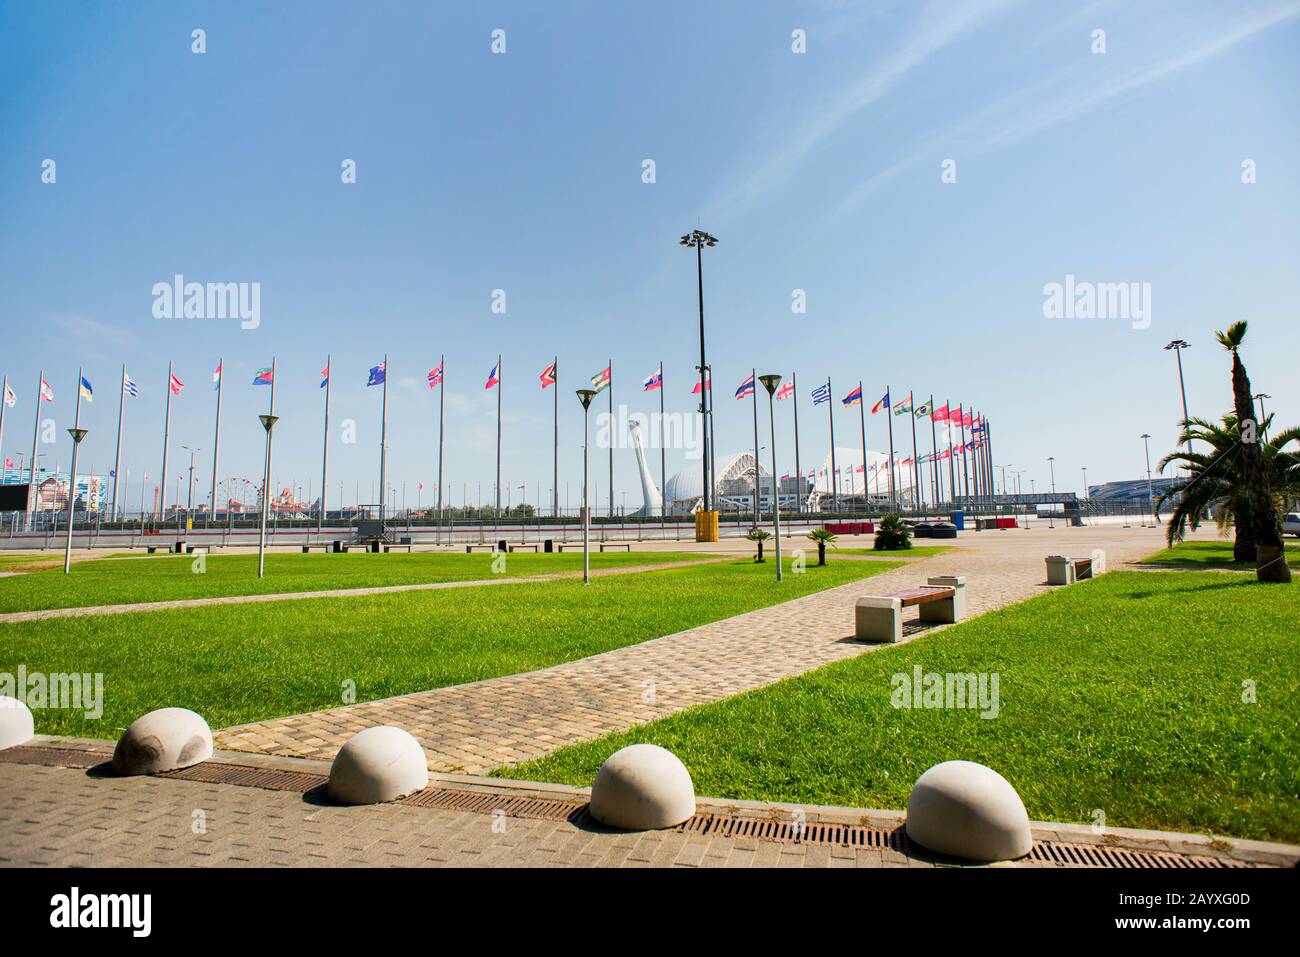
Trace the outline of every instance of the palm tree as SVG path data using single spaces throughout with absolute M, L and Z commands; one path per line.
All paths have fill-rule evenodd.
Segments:
M 818 565 L 823 567 L 826 563 L 826 548 L 829 543 L 833 548 L 838 536 L 824 528 L 819 528 L 810 531 L 807 535 L 808 538 L 816 543 L 818 551 Z
M 1256 575 L 1259 582 L 1289 583 L 1291 579 L 1290 569 L 1285 559 L 1281 528 L 1274 506 L 1272 492 L 1258 438 L 1258 425 L 1254 419 L 1254 402 L 1250 381 L 1239 354 L 1247 329 L 1246 321 L 1238 321 L 1216 335 L 1219 342 L 1232 355 L 1232 384 L 1236 418 L 1245 426 L 1249 421 L 1254 434 L 1244 435 L 1239 447 L 1244 488 L 1256 545 Z
M 761 563 L 765 561 L 763 554 L 763 543 L 767 540 L 771 538 L 771 533 L 762 528 L 754 527 L 747 532 L 745 537 L 749 540 L 757 543 L 757 555 L 755 559 L 755 563 Z
M 1158 497 L 1157 510 L 1167 501 L 1176 501 L 1166 532 L 1167 543 L 1171 546 L 1185 537 L 1188 528 L 1199 528 L 1201 514 L 1215 510 L 1216 525 L 1225 533 L 1230 525 L 1234 530 L 1234 562 L 1248 563 L 1256 561 L 1256 544 L 1239 452 L 1241 431 L 1235 413 L 1222 416 L 1221 426 L 1200 418 L 1190 419 L 1179 438 L 1180 449 L 1164 457 L 1159 464 L 1160 471 L 1173 464 L 1187 470 L 1187 476 Z M 1300 427 L 1291 427 L 1260 444 L 1274 500 L 1275 511 L 1283 512 L 1290 501 L 1300 494 L 1300 458 L 1284 450 L 1291 442 L 1300 443 Z M 1271 415 L 1259 425 L 1260 434 L 1268 430 L 1273 419 Z M 1189 452 L 1184 449 L 1194 442 L 1209 452 Z

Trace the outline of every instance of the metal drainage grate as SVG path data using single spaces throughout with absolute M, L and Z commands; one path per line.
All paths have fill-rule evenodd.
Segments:
M 88 769 L 106 763 L 111 759 L 110 755 L 81 750 L 27 746 L 19 746 L 0 751 L 0 763 L 32 765 L 84 769 Z
M 902 826 L 892 829 L 824 822 L 800 822 L 771 818 L 742 817 L 701 812 L 671 830 L 715 837 L 886 850 L 907 854 L 913 850 Z M 1107 845 L 1089 845 L 1038 840 L 1025 860 L 1061 866 L 1130 869 L 1215 869 L 1251 867 L 1247 862 L 1210 856 L 1148 851 Z M 567 821 L 578 827 L 595 825 L 586 804 L 550 798 L 511 797 L 480 791 L 433 788 L 412 794 L 398 802 L 418 807 L 486 814 L 501 813 L 512 818 Z M 321 774 L 206 762 L 157 776 L 203 783 L 224 784 L 306 794 L 327 784 L 327 777 Z M 88 769 L 106 763 L 109 756 L 94 752 L 54 748 L 20 746 L 0 751 L 0 763 Z

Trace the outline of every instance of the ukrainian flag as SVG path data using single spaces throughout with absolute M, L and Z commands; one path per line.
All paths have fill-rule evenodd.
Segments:
M 80 381 L 80 395 L 85 398 L 87 402 L 93 401 L 93 389 L 89 380 L 83 375 Z

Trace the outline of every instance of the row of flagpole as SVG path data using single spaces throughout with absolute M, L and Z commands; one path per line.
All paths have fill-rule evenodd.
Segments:
M 970 500 L 972 477 L 975 483 L 975 498 L 993 495 L 990 423 L 959 404 L 954 412 L 949 401 L 936 410 L 933 395 L 918 408 L 913 391 L 891 407 L 890 387 L 870 411 L 886 410 L 889 443 L 888 476 L 890 506 L 897 511 L 900 496 L 896 478 L 897 466 L 910 466 L 913 507 L 924 506 L 921 464 L 931 463 L 931 492 L 936 505 L 944 498 L 938 462 L 947 459 L 949 502 L 958 499 L 956 459 L 960 452 L 962 496 Z M 388 357 L 371 369 L 367 386 L 382 385 L 380 460 L 379 517 L 384 520 L 387 510 L 387 400 Z M 157 515 L 165 516 L 172 398 L 185 388 L 169 361 Z M 125 397 L 139 392 L 123 364 L 110 510 L 112 517 L 118 516 Z M 332 369 L 332 357 L 328 355 L 320 386 L 325 389 L 321 483 L 318 529 L 322 527 L 326 509 Z M 836 456 L 831 378 L 811 392 L 814 405 L 827 404 L 831 467 L 829 484 L 832 501 L 838 504 L 840 474 Z M 552 508 L 558 514 L 559 434 L 558 355 L 540 376 L 542 390 L 554 385 L 553 466 Z M 224 375 L 220 358 L 213 374 L 216 396 L 210 512 L 216 514 Z M 500 353 L 484 387 L 497 389 L 496 480 L 494 514 L 501 515 L 502 359 Z M 879 469 L 868 462 L 862 381 L 839 402 L 845 407 L 859 406 L 864 498 L 871 493 L 871 473 Z M 760 495 L 756 368 L 736 391 L 736 398 L 752 397 L 754 433 L 754 513 L 758 516 Z M 778 390 L 776 399 L 793 398 L 795 472 L 798 486 L 803 487 L 799 437 L 797 378 L 792 373 L 789 385 Z M 664 368 L 661 360 L 657 371 L 643 381 L 643 391 L 660 390 L 661 485 L 666 489 L 666 452 L 663 437 L 664 407 Z M 445 386 L 439 400 L 437 509 L 441 520 L 444 508 Z M 892 418 L 910 412 L 913 455 L 900 464 L 897 459 Z M 705 455 L 716 461 L 716 444 L 712 436 L 712 380 L 706 369 L 701 379 L 706 395 L 700 406 L 705 424 Z M 30 478 L 35 489 L 41 401 L 53 402 L 53 392 L 40 370 Z M 931 418 L 932 449 L 924 460 L 919 453 L 915 419 L 924 416 Z M 605 368 L 590 378 L 595 391 L 608 390 L 610 416 L 613 421 L 612 358 Z M 252 382 L 271 386 L 270 411 L 274 415 L 275 359 L 269 368 L 260 369 Z M 445 354 L 427 376 L 430 389 L 444 386 Z M 5 377 L 0 416 L 0 443 L 3 439 L 4 408 L 13 405 L 15 396 Z M 93 399 L 91 385 L 79 369 L 77 417 L 82 396 Z M 940 420 L 947 423 L 948 449 L 939 453 L 936 424 Z M 613 445 L 609 446 L 610 514 L 614 513 Z M 960 448 L 953 448 L 953 428 L 961 429 Z M 967 438 L 968 425 L 981 435 L 976 441 Z M 780 495 L 780 478 L 773 476 L 774 495 Z M 263 488 L 264 507 L 271 490 Z M 825 470 L 811 472 L 814 482 Z M 702 392 L 698 382 L 691 391 Z M 850 495 L 854 485 L 850 472 Z

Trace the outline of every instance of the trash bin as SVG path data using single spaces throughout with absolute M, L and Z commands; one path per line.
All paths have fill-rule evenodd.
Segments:
M 960 531 L 965 529 L 964 518 L 964 511 L 958 510 L 951 513 L 950 518 L 951 523 L 956 529 Z
M 543 549 L 544 553 L 550 553 L 554 552 L 554 544 L 553 539 L 545 539 L 543 543 Z
M 501 553 L 504 553 L 508 551 L 508 544 L 507 540 L 498 540 L 496 550 Z
M 1073 564 L 1068 556 L 1052 555 L 1046 557 L 1047 581 L 1048 585 L 1067 585 L 1073 582 Z

